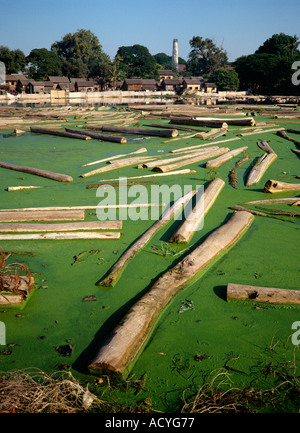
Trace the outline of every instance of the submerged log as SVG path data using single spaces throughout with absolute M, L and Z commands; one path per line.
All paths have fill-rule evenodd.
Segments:
M 152 169 L 154 170 L 152 171 L 158 172 L 162 172 L 164 173 L 173 170 L 177 168 L 207 159 L 211 157 L 223 154 L 229 151 L 229 148 L 219 148 L 214 150 L 201 153 L 200 155 L 192 157 L 192 158 L 181 161 L 176 163 L 164 165 L 158 165 Z
M 268 192 L 272 193 L 288 191 L 293 190 L 300 190 L 300 183 L 296 184 L 297 183 L 288 183 L 270 179 L 265 184 L 264 188 L 264 192 Z
M 229 283 L 227 286 L 227 298 L 231 299 L 244 300 L 255 302 L 259 302 L 273 304 L 293 304 L 300 305 L 300 290 L 279 289 L 277 288 L 261 287 L 246 285 L 235 284 Z
M 35 133 L 53 135 L 63 137 L 79 139 L 84 140 L 90 140 L 91 138 L 86 135 L 82 135 L 77 133 L 72 133 L 64 131 L 52 130 L 46 128 L 34 127 L 30 127 L 31 132 Z
M 266 153 L 261 156 L 256 163 L 252 168 L 247 178 L 246 182 L 246 186 L 250 186 L 255 184 L 258 183 L 261 178 L 269 166 L 274 162 L 278 155 L 273 152 L 274 153 Z
M 278 131 L 277 134 L 278 135 L 283 138 L 284 138 L 289 141 L 293 142 L 297 147 L 300 147 L 300 142 L 294 139 L 287 135 L 285 131 Z
M 251 223 L 254 217 L 248 212 L 238 212 L 233 214 L 227 222 L 208 236 L 201 245 L 196 248 L 176 265 L 172 268 L 161 275 L 148 292 L 141 297 L 131 308 L 118 326 L 110 334 L 89 366 L 90 371 L 107 369 L 122 375 L 126 375 L 141 350 L 147 339 L 161 312 L 178 292 L 188 285 L 194 277 L 199 276 L 199 272 L 204 270 L 211 261 L 217 258 L 223 253 L 235 244 Z
M 0 162 L 0 167 L 8 169 L 27 173 L 32 174 L 43 177 L 62 182 L 71 182 L 74 180 L 71 176 L 50 171 L 39 169 L 24 166 L 11 164 L 9 163 L 4 162 Z
M 172 206 L 167 208 L 162 215 L 141 237 L 137 239 L 132 246 L 124 252 L 124 253 L 110 270 L 106 276 L 97 283 L 97 285 L 102 286 L 109 286 L 111 287 L 115 285 L 117 281 L 128 261 L 132 259 L 147 243 L 157 230 L 158 230 L 170 221 L 179 210 L 192 198 L 196 191 L 191 191 L 184 196 L 178 199 Z
M 20 234 L 14 235 L 6 234 L 0 234 L 0 240 L 67 240 L 90 239 L 119 239 L 121 235 L 119 232 L 50 232 L 52 233 L 32 234 Z
M 52 232 L 54 231 L 59 232 L 63 231 L 100 230 L 122 229 L 122 221 L 116 220 L 118 221 L 92 221 L 82 222 L 66 223 L 44 224 L 34 224 L 10 223 L 0 224 L 0 232 L 4 233 L 5 232 L 15 233 L 22 232 Z
M 230 151 L 225 154 L 220 156 L 213 160 L 206 162 L 205 167 L 209 168 L 212 167 L 218 167 L 235 156 L 248 149 L 248 146 L 244 146 Z
M 103 125 L 102 127 L 102 131 L 113 132 L 118 132 L 126 134 L 134 134 L 151 136 L 164 137 L 175 137 L 178 135 L 178 131 L 175 129 L 168 130 L 166 129 L 160 129 L 162 130 L 156 129 L 141 128 L 133 127 L 112 126 L 110 125 Z
M 102 141 L 113 142 L 124 144 L 127 143 L 127 139 L 125 137 L 121 137 L 109 135 L 95 133 L 82 130 L 74 130 L 69 128 L 65 128 L 66 132 L 68 132 L 74 134 L 78 134 Z
M 203 197 L 197 192 L 197 200 L 194 206 L 186 216 L 184 220 L 177 231 L 173 234 L 169 240 L 169 242 L 174 242 L 178 243 L 185 242 L 185 243 L 189 242 L 194 233 L 199 227 L 203 221 L 204 216 L 205 216 L 215 201 L 221 190 L 224 187 L 225 183 L 222 179 L 217 178 L 210 182 L 210 183 L 205 190 Z M 203 201 L 203 207 L 202 204 L 202 199 Z
M 0 210 L 0 222 L 8 222 L 31 221 L 72 221 L 76 220 L 80 221 L 85 219 L 85 214 L 84 210 L 58 210 L 53 211 L 45 210 L 17 210 L 19 209 L 11 210 Z

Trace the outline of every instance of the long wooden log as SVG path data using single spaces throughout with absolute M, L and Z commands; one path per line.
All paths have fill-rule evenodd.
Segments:
M 246 126 L 255 126 L 255 124 L 256 124 L 254 119 L 250 117 L 246 118 L 224 118 L 220 119 L 214 118 L 201 117 L 197 116 L 196 118 L 195 116 L 195 120 L 206 122 L 207 121 L 217 122 L 222 125 L 222 122 L 226 122 L 228 126 L 229 125 Z
M 227 133 L 227 129 L 217 128 L 212 128 L 210 131 L 206 132 L 197 133 L 195 136 L 196 138 L 200 138 L 203 140 L 210 140 L 216 137 L 215 136 L 215 135 L 221 133 L 221 135 L 223 135 Z
M 204 198 L 198 193 L 196 202 L 194 206 L 184 220 L 176 232 L 171 237 L 168 242 L 174 242 L 178 243 L 189 242 L 195 231 L 196 231 L 203 220 L 204 217 L 212 206 L 223 187 L 224 187 L 225 183 L 222 179 L 216 178 L 208 185 L 204 192 Z M 203 199 L 203 207 L 201 201 Z
M 194 170 L 187 169 L 183 169 L 181 170 L 177 170 L 170 172 L 166 173 L 148 174 L 149 175 L 136 176 L 128 177 L 127 180 L 140 179 L 147 178 L 160 177 L 169 176 L 173 176 L 189 174 L 194 174 L 197 172 Z M 104 182 L 117 181 L 120 179 L 118 178 L 114 178 L 112 179 L 100 179 L 99 182 Z
M 171 125 L 167 124 L 148 124 L 143 126 L 153 128 L 160 128 L 173 129 L 175 128 Z M 176 126 L 177 131 L 178 130 L 187 131 L 198 131 L 199 133 L 199 130 L 195 128 L 191 128 L 185 127 Z M 202 132 L 206 132 L 208 131 L 204 131 Z
M 211 157 L 212 157 L 223 154 L 229 151 L 229 148 L 219 148 L 212 151 L 208 151 L 204 153 L 201 153 L 201 155 L 195 156 L 189 159 L 183 160 L 183 161 L 171 164 L 163 165 L 158 165 L 152 169 L 153 171 L 158 172 L 167 172 L 178 168 L 187 165 L 207 159 Z
M 287 129 L 287 132 L 298 134 L 300 134 L 300 130 L 291 129 Z
M 214 128 L 215 127 L 225 129 L 229 126 L 228 125 L 227 123 L 223 121 L 218 121 L 217 119 L 211 120 L 198 120 L 190 118 L 183 118 L 179 117 L 181 118 L 174 118 L 170 120 L 169 124 L 178 125 L 186 125 L 204 127 L 210 127 Z
M 129 155 L 138 154 L 147 152 L 147 149 L 145 148 L 141 148 L 136 151 L 125 154 L 120 154 L 113 156 L 105 158 L 95 161 L 82 165 L 82 167 L 93 165 L 104 162 L 120 158 L 125 157 Z
M 244 205 L 248 205 L 273 204 L 292 204 L 299 201 L 299 197 L 294 197 L 292 198 L 282 198 L 268 199 L 252 201 L 243 203 Z
M 0 210 L 0 222 L 9 222 L 32 221 L 79 221 L 85 219 L 85 214 L 84 210 L 36 210 L 29 210 L 25 211 L 21 210 Z
M 227 286 L 227 299 L 232 299 L 243 300 L 253 302 L 259 302 L 271 304 L 291 304 L 300 305 L 300 290 L 294 290 L 274 288 L 235 284 L 229 283 Z
M 201 245 L 196 248 L 176 265 L 161 276 L 158 279 L 147 293 L 142 296 L 131 308 L 120 323 L 107 338 L 96 356 L 89 365 L 89 369 L 92 371 L 107 369 L 122 375 L 126 375 L 141 350 L 161 312 L 176 294 L 186 286 L 197 275 L 199 278 L 199 272 L 204 270 L 212 260 L 218 258 L 223 253 L 235 244 L 251 223 L 254 217 L 249 212 L 238 212 L 233 214 L 227 222 L 208 236 Z
M 113 208 L 117 209 L 122 208 L 147 207 L 161 206 L 165 205 L 162 203 L 158 204 L 152 203 L 135 203 L 131 204 L 116 204 L 98 205 L 100 204 L 92 205 L 85 205 L 81 206 L 81 205 L 76 206 L 44 207 L 26 208 L 4 209 L 0 209 L 0 218 L 3 212 L 10 212 L 15 215 L 20 214 L 21 210 L 24 214 L 25 218 L 30 211 L 34 217 L 37 212 L 43 212 L 46 217 L 46 211 L 51 211 L 49 212 L 57 211 L 61 212 L 61 216 L 64 217 L 64 221 L 69 219 L 63 215 L 67 215 L 66 211 L 74 211 L 76 210 L 81 211 L 97 209 L 109 208 Z M 21 221 L 26 221 L 24 220 L 18 220 Z
M 269 166 L 274 162 L 277 157 L 277 154 L 273 153 L 265 153 L 260 157 L 256 163 L 252 168 L 247 178 L 246 182 L 246 186 L 250 186 L 255 184 L 258 183 L 261 178 Z
M 64 131 L 52 130 L 46 128 L 34 127 L 30 127 L 31 132 L 35 133 L 52 135 L 57 136 L 63 137 L 70 138 L 85 140 L 90 140 L 91 138 L 86 135 L 82 135 L 77 133 L 72 133 Z
M 178 131 L 175 129 L 168 130 L 164 129 L 159 130 L 157 129 L 140 128 L 134 127 L 122 127 L 107 125 L 103 125 L 102 127 L 102 131 L 113 132 L 117 132 L 127 134 L 134 134 L 151 136 L 164 137 L 175 137 L 178 135 Z
M 8 169 L 22 172 L 32 174 L 43 177 L 62 182 L 71 182 L 74 180 L 71 176 L 63 174 L 57 173 L 51 171 L 39 169 L 18 165 L 8 163 L 4 162 L 0 162 L 0 167 Z
M 9 192 L 16 191 L 27 190 L 36 189 L 45 188 L 42 186 L 15 186 L 13 187 L 8 187 L 7 190 Z
M 86 136 L 95 139 L 103 141 L 120 143 L 123 144 L 127 143 L 127 139 L 125 137 L 108 135 L 95 133 L 87 131 L 81 130 L 76 130 L 68 128 L 65 128 L 66 132 L 68 132 L 74 134 L 78 134 Z
M 52 233 L 30 234 L 0 234 L 0 241 L 15 240 L 67 240 L 90 239 L 119 239 L 121 235 L 119 232 L 50 232 Z
M 213 144 L 213 145 L 220 144 L 233 141 L 240 140 L 240 138 L 239 137 L 235 137 L 229 139 L 217 141 L 212 143 L 206 143 L 206 144 L 190 146 L 178 149 L 171 150 L 170 153 L 176 153 L 184 151 L 193 151 L 196 149 Z
M 212 167 L 218 167 L 235 156 L 246 150 L 248 147 L 249 146 L 245 146 L 230 151 L 225 154 L 218 157 L 214 159 L 207 162 L 206 161 L 205 167 L 209 168 Z
M 293 190 L 300 190 L 300 183 L 296 184 L 297 183 L 290 183 L 269 179 L 265 184 L 264 188 L 264 192 L 274 193 L 279 192 L 281 192 Z
M 192 198 L 196 191 L 191 191 L 184 196 L 180 198 L 171 206 L 167 208 L 159 219 L 140 237 L 124 253 L 115 264 L 109 271 L 105 276 L 105 277 L 98 282 L 97 285 L 102 286 L 109 286 L 111 287 L 115 285 L 122 272 L 128 261 L 132 259 L 147 243 L 154 234 L 156 232 L 162 227 L 169 222 L 180 209 Z
M 251 132 L 238 134 L 240 136 L 246 136 L 253 135 L 257 134 L 266 133 L 284 130 L 286 128 L 270 128 L 272 129 L 265 130 L 259 129 L 261 130 L 256 130 Z
M 117 161 L 119 162 L 114 162 L 109 165 L 99 168 L 83 174 L 79 177 L 83 177 L 83 178 L 102 173 L 114 170 L 120 168 L 137 164 L 141 163 L 145 161 L 155 159 L 152 157 L 134 157 L 130 158 L 127 158 L 123 160 Z
M 154 167 L 158 165 L 164 165 L 166 164 L 184 160 L 189 159 L 202 154 L 207 153 L 208 150 L 211 151 L 215 150 L 220 148 L 217 146 L 213 146 L 203 149 L 199 150 L 194 153 L 191 153 L 183 155 L 176 157 L 158 160 L 146 162 L 138 166 L 138 168 L 149 168 Z
M 34 232 L 60 232 L 65 231 L 100 230 L 107 230 L 118 229 L 118 230 L 122 228 L 122 221 L 116 220 L 118 221 L 91 221 L 81 222 L 67 223 L 45 224 L 34 224 L 10 223 L 0 224 L 0 232 L 4 233 L 11 232 L 9 233 Z

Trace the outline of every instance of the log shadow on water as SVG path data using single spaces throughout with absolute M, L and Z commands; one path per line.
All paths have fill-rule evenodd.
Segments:
M 213 289 L 214 293 L 221 299 L 225 301 L 227 300 L 227 286 L 225 285 L 221 285 L 219 286 L 215 286 Z

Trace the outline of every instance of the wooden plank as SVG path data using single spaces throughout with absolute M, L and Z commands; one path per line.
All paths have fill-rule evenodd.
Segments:
M 300 290 L 294 290 L 284 289 L 265 287 L 260 287 L 248 285 L 244 285 L 228 283 L 227 288 L 227 299 L 233 299 L 244 300 L 252 302 L 259 302 L 271 304 L 291 304 L 300 305 Z
M 92 371 L 107 369 L 121 375 L 126 375 L 142 348 L 162 311 L 180 290 L 187 286 L 189 282 L 208 266 L 211 261 L 217 258 L 235 244 L 252 222 L 254 217 L 249 212 L 235 212 L 227 222 L 213 232 L 197 247 L 191 253 L 187 255 L 176 265 L 161 275 L 148 291 L 134 304 L 116 327 L 107 337 L 97 354 L 88 367 Z

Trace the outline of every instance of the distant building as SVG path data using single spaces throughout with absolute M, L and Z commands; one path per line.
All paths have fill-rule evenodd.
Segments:
M 182 84 L 182 80 L 180 79 L 171 79 L 165 78 L 167 79 L 163 79 L 160 85 L 160 89 L 163 91 L 173 91 L 177 92 L 179 91 Z
M 201 77 L 185 77 L 183 80 L 183 91 L 192 93 L 197 91 L 201 91 L 203 83 L 203 78 Z
M 217 90 L 217 85 L 215 83 L 211 83 L 208 82 L 204 83 L 204 91 L 208 93 L 217 93 L 218 89 Z
M 141 91 L 142 89 L 142 79 L 140 78 L 132 78 L 130 79 L 125 79 L 121 87 L 121 90 L 126 91 Z
M 162 81 L 162 80 L 167 79 L 172 79 L 174 78 L 174 74 L 172 70 L 160 70 L 158 71 L 159 77 L 159 83 L 163 82 Z
M 145 91 L 156 91 L 157 89 L 157 84 L 156 80 L 152 79 L 142 79 L 142 90 Z
M 60 85 L 61 84 L 66 84 L 70 83 L 70 79 L 69 81 L 68 77 L 62 76 L 49 76 L 49 81 L 53 83 L 53 90 L 56 90 Z

